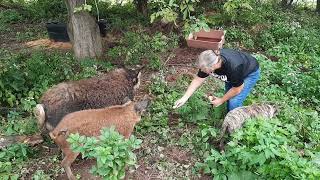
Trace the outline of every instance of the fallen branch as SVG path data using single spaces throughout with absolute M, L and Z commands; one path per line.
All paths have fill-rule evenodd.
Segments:
M 43 142 L 43 139 L 41 135 L 39 134 L 35 134 L 35 135 L 26 136 L 28 135 L 15 136 L 0 136 L 0 149 L 6 148 L 7 147 L 13 144 L 21 143 L 26 144 L 32 146 L 34 146 Z

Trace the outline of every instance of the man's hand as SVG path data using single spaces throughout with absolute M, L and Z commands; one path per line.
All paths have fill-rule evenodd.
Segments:
M 180 107 L 185 104 L 188 99 L 188 98 L 183 97 L 181 98 L 174 103 L 176 104 L 172 107 L 175 109 Z
M 174 106 L 172 107 L 175 109 L 180 107 L 185 104 L 185 103 L 189 98 L 194 93 L 198 87 L 202 85 L 206 78 L 201 78 L 196 76 L 192 81 L 183 97 L 176 101 Z
M 213 106 L 217 107 L 224 103 L 223 99 L 221 98 L 220 98 L 213 96 L 208 96 L 208 97 L 210 101 Z

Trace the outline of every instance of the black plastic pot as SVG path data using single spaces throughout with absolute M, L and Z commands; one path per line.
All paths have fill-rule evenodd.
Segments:
M 110 27 L 110 26 L 107 22 L 107 20 L 103 19 L 101 19 L 97 22 L 99 27 L 101 36 L 104 37 L 106 36 L 107 31 Z
M 46 26 L 49 37 L 51 40 L 59 42 L 69 42 L 70 40 L 67 31 L 67 25 L 65 23 L 53 22 L 48 22 L 50 23 L 46 23 Z

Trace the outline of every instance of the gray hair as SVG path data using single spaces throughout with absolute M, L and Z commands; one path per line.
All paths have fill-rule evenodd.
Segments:
M 214 64 L 218 63 L 217 55 L 212 51 L 214 50 L 208 50 L 204 51 L 199 55 L 198 60 L 198 66 L 201 68 L 211 68 Z

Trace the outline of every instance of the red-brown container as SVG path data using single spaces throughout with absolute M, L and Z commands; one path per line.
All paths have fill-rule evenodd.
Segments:
M 202 30 L 199 32 L 193 33 L 189 35 L 190 36 L 186 39 L 187 41 L 187 45 L 190 47 L 205 49 L 217 50 L 222 48 L 225 38 L 225 31 L 221 30 L 211 30 L 208 32 Z

